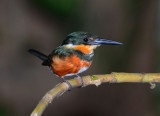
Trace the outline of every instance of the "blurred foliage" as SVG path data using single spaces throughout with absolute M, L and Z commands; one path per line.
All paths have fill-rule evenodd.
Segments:
M 56 15 L 60 17 L 68 17 L 73 16 L 77 8 L 77 1 L 79 0 L 34 0 L 34 2 L 42 8 L 46 10 L 47 12 L 54 13 L 54 15 Z
M 122 50 L 115 54 L 111 53 L 115 50 L 115 52 L 117 48 L 112 48 L 112 50 L 108 50 L 107 52 L 112 55 L 109 60 L 113 62 L 109 63 L 111 64 L 107 64 L 109 68 L 108 71 L 111 72 L 114 70 L 115 71 L 120 72 L 125 70 L 127 73 L 128 69 L 128 63 L 130 59 L 129 57 L 131 56 L 132 52 L 131 52 L 134 47 L 134 46 L 137 41 L 136 42 L 138 31 L 139 33 L 139 28 L 140 24 L 139 24 L 141 17 L 142 11 L 146 1 L 144 0 L 123 0 L 122 3 L 123 1 L 122 5 L 124 6 L 124 11 L 125 11 L 127 15 L 130 20 L 131 26 L 131 28 L 127 28 L 125 29 L 126 33 L 125 35 L 121 37 L 125 42 L 123 40 L 124 45 L 119 48 Z M 122 57 L 119 57 L 123 54 L 126 54 L 123 56 L 128 57 L 126 59 Z M 124 65 L 125 63 L 126 65 Z
M 13 114 L 11 115 L 11 111 L 8 111 L 4 106 L 0 105 L 0 116 L 9 116 L 13 116 Z
M 138 16 L 141 12 L 140 11 L 143 7 L 146 1 L 147 0 L 124 0 L 124 4 L 126 8 L 126 10 L 130 15 L 134 17 Z
M 157 49 L 157 60 L 156 58 L 157 66 L 157 72 L 159 72 L 160 74 L 160 59 L 159 61 L 160 57 L 160 2 L 159 0 L 158 7 L 159 5 L 157 15 L 157 22 L 156 31 L 155 35 L 156 33 L 155 39 L 156 37 Z M 160 84 L 156 84 L 156 88 L 154 90 L 154 98 L 155 96 L 154 102 L 156 105 L 156 110 L 158 113 L 159 116 L 160 114 Z
M 156 84 L 156 88 L 154 90 L 154 102 L 156 106 L 155 108 L 157 109 L 155 109 L 157 112 L 159 116 L 160 114 L 160 109 L 159 111 L 160 107 L 160 84 Z
M 62 30 L 63 29 L 65 33 L 64 35 L 65 35 L 73 31 L 74 30 L 80 30 L 84 28 L 82 22 L 83 24 L 82 17 L 83 17 L 81 12 L 83 12 L 83 9 L 80 8 L 81 6 L 80 0 L 33 0 L 35 1 L 31 1 L 35 3 L 33 4 L 37 6 L 44 11 L 45 11 L 45 14 L 50 14 L 50 16 L 52 16 L 56 17 L 60 22 L 61 20 L 60 24 L 63 25 L 63 26 Z M 64 38 L 63 36 L 60 38 Z

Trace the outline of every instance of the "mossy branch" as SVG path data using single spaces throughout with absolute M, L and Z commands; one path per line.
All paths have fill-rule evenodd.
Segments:
M 138 73 L 118 73 L 112 72 L 114 73 L 102 75 L 98 75 L 86 76 L 82 77 L 84 83 L 83 87 L 90 85 L 94 85 L 98 86 L 102 83 L 108 82 L 113 83 L 132 82 L 136 82 L 145 83 L 147 82 L 151 84 L 151 88 L 154 88 L 155 86 L 155 84 L 153 83 L 160 82 L 160 73 L 142 73 L 144 74 Z M 64 83 L 59 84 L 55 87 L 46 93 L 46 94 L 41 100 L 37 106 L 32 113 L 31 116 L 41 116 L 43 112 L 49 103 L 51 103 L 53 99 L 61 95 L 69 89 L 69 87 L 67 83 L 63 82 Z M 81 85 L 81 81 L 77 78 L 73 79 L 67 81 L 72 85 L 72 88 L 75 88 L 80 86 Z

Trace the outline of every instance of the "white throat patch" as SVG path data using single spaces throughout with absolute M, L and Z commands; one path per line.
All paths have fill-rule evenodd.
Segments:
M 63 45 L 67 48 L 74 48 L 75 45 L 71 44 Z

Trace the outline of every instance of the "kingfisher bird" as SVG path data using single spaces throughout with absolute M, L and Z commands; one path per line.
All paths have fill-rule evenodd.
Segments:
M 106 39 L 99 38 L 99 37 L 93 34 L 91 34 L 87 32 L 72 32 L 65 38 L 61 45 L 56 48 L 48 55 L 46 55 L 38 51 L 33 49 L 29 49 L 29 52 L 34 55 L 41 59 L 43 61 L 42 64 L 44 66 L 48 66 L 55 75 L 62 78 L 69 86 L 70 90 L 71 89 L 71 85 L 64 77 L 76 75 L 80 80 L 81 82 L 81 86 L 83 86 L 83 81 L 79 74 L 85 71 L 91 66 L 93 59 L 94 53 L 94 49 L 95 49 L 101 45 L 103 44 L 110 45 L 122 45 L 122 43 Z

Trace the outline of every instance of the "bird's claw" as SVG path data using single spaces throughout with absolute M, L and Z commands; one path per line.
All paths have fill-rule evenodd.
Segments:
M 80 88 L 82 88 L 84 84 L 83 80 L 78 74 L 77 76 L 80 81 L 81 81 L 81 85 Z
M 69 88 L 68 87 L 68 91 L 71 91 L 72 87 L 72 86 L 68 81 L 63 78 L 65 77 L 62 77 L 63 81 L 68 84 Z
M 71 91 L 72 87 L 72 86 L 66 79 L 65 81 L 68 85 L 69 86 L 68 91 Z

